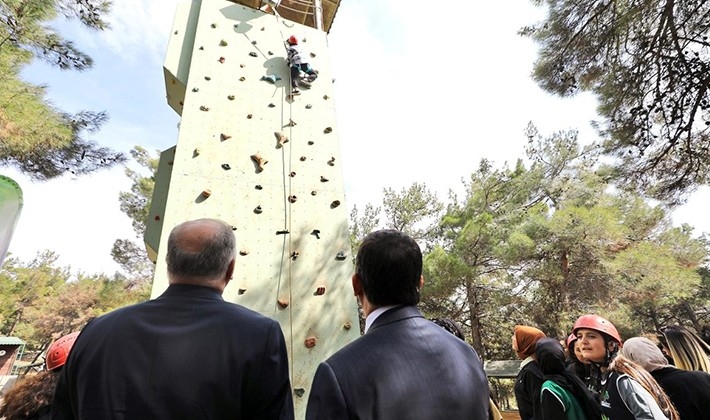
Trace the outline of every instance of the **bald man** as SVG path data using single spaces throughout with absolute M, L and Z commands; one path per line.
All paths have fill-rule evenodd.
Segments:
M 166 257 L 169 285 L 166 291 L 156 299 L 116 310 L 92 321 L 84 329 L 73 347 L 58 383 L 52 413 L 54 419 L 294 419 L 285 341 L 279 323 L 243 307 L 224 301 L 221 295 L 232 277 L 235 264 L 235 238 L 230 226 L 219 220 L 201 219 L 185 222 L 175 227 L 169 236 Z

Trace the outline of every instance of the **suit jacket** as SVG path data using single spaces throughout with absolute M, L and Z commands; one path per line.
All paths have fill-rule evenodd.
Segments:
M 306 416 L 307 420 L 342 419 L 444 419 L 448 420 L 465 419 L 484 420 L 488 419 L 489 388 L 479 357 L 468 344 L 428 320 L 414 306 L 400 306 L 389 310 L 376 319 L 366 334 L 334 354 L 317 368 L 310 393 Z
M 58 383 L 52 413 L 54 419 L 294 419 L 285 339 L 278 323 L 253 311 L 225 301 L 217 291 L 205 287 L 186 285 L 170 285 L 163 295 L 153 300 L 116 310 L 89 323 L 80 334 L 71 351 Z

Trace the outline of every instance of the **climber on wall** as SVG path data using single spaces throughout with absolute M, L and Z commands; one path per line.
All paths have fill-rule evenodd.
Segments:
M 296 95 L 300 94 L 299 85 L 299 81 L 303 81 L 311 83 L 318 77 L 317 71 L 313 69 L 308 60 L 307 54 L 305 54 L 298 44 L 298 40 L 295 35 L 291 35 L 286 41 L 287 55 L 287 61 L 290 68 L 292 95 Z M 305 73 L 305 77 L 301 75 Z

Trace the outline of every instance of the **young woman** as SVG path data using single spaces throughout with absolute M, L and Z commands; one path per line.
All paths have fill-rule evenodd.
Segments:
M 691 371 L 701 371 L 710 373 L 710 360 L 707 355 L 710 354 L 710 346 L 706 343 L 694 332 L 683 326 L 674 325 L 661 328 L 661 333 L 658 337 L 662 344 L 666 353 L 672 358 L 674 365 L 678 368 Z
M 541 330 L 528 326 L 516 325 L 514 329 L 514 333 L 512 337 L 512 348 L 521 360 L 521 369 L 518 373 L 514 387 L 514 391 L 519 413 L 522 420 L 541 419 L 540 404 L 540 392 L 543 381 L 543 375 L 538 364 L 534 359 L 535 346 L 538 341 L 546 336 Z
M 599 406 L 590 392 L 582 381 L 576 374 L 565 367 L 565 356 L 563 347 L 552 338 L 543 338 L 536 343 L 536 359 L 543 373 L 544 381 L 541 390 L 541 407 L 542 419 L 549 420 L 595 420 L 600 418 L 601 414 Z
M 590 314 L 579 317 L 572 331 L 577 336 L 582 356 L 591 363 L 589 387 L 594 391 L 598 391 L 603 419 L 622 420 L 645 419 L 662 419 L 679 420 L 678 414 L 668 398 L 652 377 L 632 362 L 622 356 L 617 356 L 622 343 L 619 333 L 613 324 L 601 316 Z

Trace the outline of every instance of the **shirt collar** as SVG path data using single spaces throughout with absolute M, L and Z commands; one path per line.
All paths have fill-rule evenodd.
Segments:
M 391 309 L 396 307 L 400 305 L 390 305 L 386 306 L 382 306 L 375 309 L 367 316 L 366 320 L 364 333 L 366 333 L 377 318 L 385 312 L 390 309 Z

